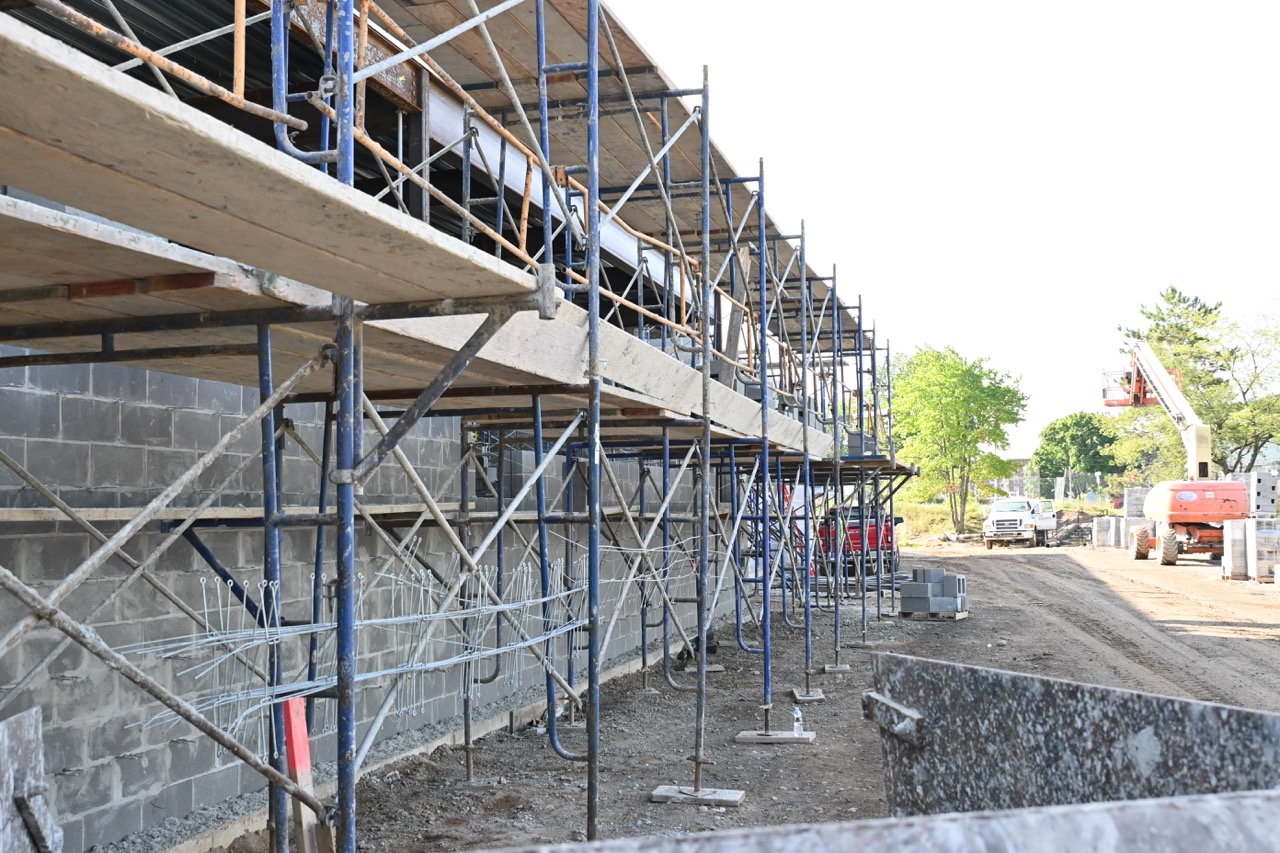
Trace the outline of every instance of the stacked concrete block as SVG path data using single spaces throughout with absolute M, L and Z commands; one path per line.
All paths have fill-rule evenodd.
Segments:
M 1148 487 L 1130 487 L 1124 489 L 1124 517 L 1129 518 L 1144 518 L 1143 506 L 1146 496 L 1152 490 Z
M 947 574 L 943 568 L 916 568 L 913 573 L 913 581 L 901 585 L 900 613 L 933 613 L 950 614 L 967 612 L 967 578 L 963 575 Z
M 1108 547 L 1109 528 L 1111 519 L 1108 517 L 1100 517 L 1092 519 L 1092 546 L 1096 548 Z
M 1221 566 L 1222 578 L 1226 580 L 1243 580 L 1247 578 L 1247 569 L 1249 561 L 1246 529 L 1248 522 L 1253 520 L 1229 520 L 1224 523 L 1224 552 Z
M 1258 517 L 1273 518 L 1277 515 L 1277 486 L 1280 479 L 1275 473 L 1255 471 L 1250 473 L 1250 491 L 1253 501 L 1253 514 Z
M 1275 519 L 1251 519 L 1254 523 L 1254 546 L 1252 554 L 1254 562 L 1248 577 L 1259 582 L 1275 582 L 1277 564 L 1280 564 L 1280 523 Z
M 1277 489 L 1280 484 L 1280 476 L 1276 472 L 1260 471 L 1227 474 L 1226 480 L 1245 483 L 1251 497 L 1250 513 L 1256 517 L 1273 518 L 1277 516 Z

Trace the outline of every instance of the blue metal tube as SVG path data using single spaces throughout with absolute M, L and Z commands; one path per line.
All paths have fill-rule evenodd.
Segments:
M 646 581 L 642 573 L 637 579 L 637 583 L 640 601 L 640 636 L 641 670 L 644 687 L 648 687 L 649 667 L 648 634 L 648 614 Z M 645 459 L 637 457 L 638 477 L 638 511 L 640 519 L 644 517 L 646 508 L 646 491 L 647 471 Z
M 354 0 L 337 0 L 337 57 L 336 61 L 337 167 L 337 178 L 343 184 L 354 185 L 355 137 L 354 119 L 355 115 L 355 92 L 353 79 L 355 54 L 354 31 Z M 272 0 L 278 5 L 285 0 Z
M 766 262 L 767 252 L 767 220 L 765 214 L 765 186 L 763 160 L 760 160 L 757 212 L 759 236 L 758 294 L 761 317 L 758 325 L 759 351 L 759 375 L 761 386 L 761 451 L 760 468 L 761 476 L 760 509 L 764 520 L 761 541 L 762 569 L 764 576 L 761 623 L 763 656 L 763 704 L 766 709 L 766 731 L 768 728 L 768 709 L 772 702 L 771 611 L 771 598 L 769 586 L 770 549 L 769 534 L 770 500 L 770 456 L 768 423 L 770 402 L 768 350 L 768 332 L 766 324 L 768 281 Z
M 347 297 L 334 297 L 339 311 L 336 376 L 337 416 L 335 470 L 347 474 L 336 487 L 336 507 L 340 517 L 337 530 L 336 673 L 338 700 L 337 741 L 337 848 L 340 853 L 356 853 L 356 777 L 357 773 L 356 702 L 357 647 L 356 630 L 355 483 L 349 478 L 358 457 L 363 420 L 358 394 L 357 341 L 353 300 Z M 337 37 L 336 86 L 337 142 L 337 179 L 344 184 L 354 186 L 355 171 L 354 0 L 337 0 L 336 33 Z
M 212 570 L 226 583 L 228 588 L 242 604 L 249 614 L 259 626 L 265 626 L 265 619 L 261 609 L 251 596 L 218 559 L 204 541 L 191 528 L 183 532 L 183 537 L 193 548 Z
M 879 454 L 879 386 L 877 378 L 877 356 L 873 337 L 873 346 L 871 350 L 871 368 L 870 372 L 872 387 L 873 416 L 871 425 L 876 431 L 875 436 L 876 440 L 875 451 Z M 877 530 L 877 547 L 875 555 L 876 579 L 876 619 L 882 618 L 880 598 L 884 543 L 883 538 L 879 534 L 883 532 L 882 528 Z M 873 500 L 872 513 L 878 528 L 882 514 L 882 505 L 880 491 L 880 477 L 878 473 L 872 476 L 872 488 Z
M 806 693 L 809 692 L 809 680 L 813 667 L 813 635 L 811 574 L 814 564 L 814 553 L 811 518 L 814 505 L 812 487 L 810 455 L 808 445 L 809 416 L 811 411 L 811 363 L 809 355 L 809 326 L 812 301 L 812 285 L 807 279 L 806 239 L 804 225 L 802 221 L 800 240 L 799 259 L 801 282 L 801 376 L 802 418 L 805 426 L 802 469 L 804 506 L 802 524 L 804 543 L 804 560 L 802 580 L 802 591 L 804 602 L 804 669 L 806 676 Z
M 794 552 L 792 540 L 793 528 L 787 517 L 793 497 L 787 487 L 781 458 L 776 461 L 777 472 L 776 474 L 780 492 L 780 502 L 776 511 L 778 520 L 779 538 L 779 546 L 782 554 L 779 569 L 781 610 L 784 622 L 789 627 L 798 629 L 801 625 L 793 621 L 788 609 L 787 591 L 791 589 L 793 602 L 799 599 L 799 591 L 791 586 L 791 579 L 786 570 L 785 562 Z
M 588 361 L 589 403 L 588 441 L 590 445 L 588 468 L 588 511 L 591 518 L 588 533 L 588 681 L 587 700 L 588 777 L 587 840 L 599 838 L 601 725 L 600 668 L 600 598 L 601 512 L 600 417 L 601 411 L 600 306 L 601 267 L 599 193 L 600 179 L 599 156 L 599 48 L 600 0 L 587 0 L 586 16 L 587 58 L 587 190 L 585 202 L 588 242 L 587 258 L 589 345 Z
M 336 0 L 327 0 L 326 11 L 324 74 L 329 75 L 334 74 L 333 57 L 335 18 L 335 6 Z M 323 151 L 329 149 L 332 124 L 328 114 L 323 112 L 320 122 L 320 147 Z M 325 173 L 330 173 L 328 162 L 319 164 L 320 169 Z M 312 700 L 308 699 L 308 727 L 311 723 L 311 710 Z M 324 99 L 329 106 L 333 106 L 331 97 Z
M 338 583 L 336 601 L 338 722 L 337 729 L 338 776 L 337 789 L 338 809 L 337 842 L 339 853 L 356 853 L 356 723 L 355 680 L 357 667 L 355 625 L 356 576 L 355 549 L 355 483 L 339 481 L 336 488 L 338 517 L 336 570 Z M 355 398 L 353 305 L 349 298 L 340 298 L 341 315 L 337 333 L 337 371 L 338 387 L 335 470 L 350 472 L 355 464 L 355 432 L 363 426 Z
M 325 576 L 326 525 L 317 523 L 312 583 L 312 625 L 319 625 L 323 617 L 323 603 Z M 328 491 L 328 473 L 333 451 L 333 403 L 328 401 L 325 405 L 321 458 L 318 477 L 318 511 L 323 514 L 327 511 Z M 309 681 L 314 681 L 318 673 L 318 660 L 320 636 L 314 631 L 309 639 L 307 676 Z M 308 731 L 313 730 L 315 698 L 307 697 L 306 714 Z
M 832 305 L 833 351 L 831 381 L 830 412 L 834 449 L 834 460 L 832 477 L 834 494 L 829 528 L 832 532 L 833 546 L 833 565 L 830 584 L 833 606 L 833 629 L 834 663 L 839 664 L 842 641 L 841 601 L 844 590 L 845 568 L 844 546 L 846 539 L 845 529 L 844 490 L 842 463 L 844 456 L 842 428 L 842 418 L 846 416 L 841 407 L 840 379 L 843 356 L 843 315 L 833 282 L 830 297 Z
M 702 209 L 702 244 L 701 261 L 703 328 L 701 348 L 702 415 L 701 504 L 700 511 L 699 560 L 696 578 L 697 620 L 697 694 L 695 714 L 694 777 L 694 791 L 702 790 L 702 773 L 706 758 L 705 753 L 707 702 L 706 634 L 708 629 L 707 592 L 709 585 L 710 544 L 711 480 L 711 368 L 712 338 L 715 332 L 715 321 L 711 278 L 710 213 L 711 161 L 709 127 L 709 98 L 708 71 L 704 65 L 700 123 L 701 135 Z
M 269 524 L 263 526 L 264 563 L 261 618 L 268 632 L 279 630 L 281 623 L 279 604 L 281 573 L 280 530 Z M 279 479 L 278 448 L 276 436 L 278 409 L 272 409 L 261 421 L 261 439 L 263 482 L 263 515 L 268 518 L 276 514 L 279 508 Z M 288 799 L 285 791 L 273 783 L 269 788 L 269 803 L 272 847 L 277 853 L 288 853 Z M 265 402 L 274 392 L 272 369 L 270 327 L 261 324 L 257 331 L 260 400 Z M 277 701 L 271 705 L 272 766 L 287 775 L 288 771 L 285 755 L 284 710 L 283 703 Z M 268 673 L 271 687 L 283 682 L 283 668 L 277 640 L 269 644 Z
M 462 169 L 462 197 L 461 204 L 469 215 L 471 211 L 472 177 L 472 158 L 473 138 L 472 111 L 468 108 L 464 108 L 464 133 L 461 151 Z M 461 224 L 461 240 L 465 243 L 470 243 L 471 233 L 471 226 L 469 218 L 463 216 Z
M 674 284 L 673 271 L 674 259 L 668 254 L 664 254 L 664 316 L 670 318 L 674 316 Z M 670 137 L 670 123 L 668 99 L 664 97 L 660 103 L 661 109 L 660 116 L 662 145 L 665 147 Z M 671 172 L 670 155 L 669 150 L 662 158 L 663 183 L 669 188 L 671 184 Z M 665 240 L 668 245 L 674 245 L 674 223 L 667 221 L 665 227 Z M 660 325 L 660 338 L 665 353 L 670 333 L 666 323 Z
M 506 470 L 506 450 L 504 436 L 501 432 L 499 437 L 495 487 L 496 509 L 499 517 L 506 511 L 506 497 L 504 491 L 504 482 Z M 496 573 L 495 578 L 495 590 L 500 600 L 504 592 L 505 550 L 504 526 L 498 529 L 494 539 Z M 502 655 L 497 655 L 494 659 L 494 665 L 490 674 L 476 679 L 476 684 L 488 684 L 494 682 L 502 671 Z M 502 648 L 502 619 L 494 619 L 494 648 Z
M 857 476 L 858 504 L 863 532 L 860 543 L 859 566 L 859 592 L 861 627 L 862 637 L 865 643 L 867 632 L 867 607 L 866 594 L 867 580 L 866 576 L 869 558 L 868 508 L 865 501 L 866 493 L 866 474 L 860 469 Z M 861 297 L 859 297 L 857 355 L 855 371 L 856 376 L 859 442 L 859 458 L 866 457 L 866 430 L 864 397 L 865 393 L 864 344 L 863 314 L 861 308 Z
M 502 234 L 504 229 L 504 216 L 506 208 L 505 201 L 505 182 L 507 162 L 507 153 L 508 141 L 506 136 L 502 136 L 500 140 L 498 174 L 496 183 L 495 216 L 495 230 L 498 234 Z M 503 246 L 499 242 L 496 246 L 496 256 L 502 258 Z M 519 223 L 513 223 L 517 228 Z
M 293 4 L 287 0 L 272 0 L 272 43 L 271 48 L 272 70 L 272 90 L 273 110 L 287 115 L 288 109 L 289 21 L 289 7 Z M 288 128 L 277 120 L 273 125 L 275 141 L 277 148 L 308 164 L 319 164 L 332 162 L 341 156 L 340 152 L 325 150 L 311 153 L 297 148 L 288 137 Z M 338 0 L 349 9 L 353 0 Z
M 538 522 L 540 579 L 543 600 L 542 609 L 544 632 L 548 634 L 553 630 L 550 607 L 551 583 L 548 531 L 545 519 L 547 507 L 545 479 L 540 477 L 535 485 Z M 574 761 L 586 761 L 586 756 L 572 753 L 565 749 L 558 738 L 556 713 L 557 703 L 555 681 L 548 671 L 545 675 L 547 703 L 547 730 L 549 743 L 554 752 L 563 759 Z M 541 466 L 545 452 L 543 432 L 541 398 L 534 395 L 532 418 L 533 423 L 535 467 Z M 544 653 L 548 660 L 554 660 L 553 640 L 547 639 L 544 645 Z
M 743 590 L 743 583 L 735 583 L 735 633 L 738 646 L 744 651 L 751 654 L 759 654 L 763 652 L 763 648 L 754 648 L 749 646 L 746 641 L 743 630 L 744 626 L 742 602 Z M 738 517 L 740 499 L 738 493 L 738 465 L 736 457 L 736 445 L 731 445 L 729 449 L 729 467 L 734 476 L 734 481 L 731 493 L 731 511 L 734 518 Z M 739 540 L 735 538 L 732 546 L 734 552 L 733 561 L 736 566 L 741 566 L 741 550 Z M 743 514 L 743 521 L 750 521 L 754 517 Z
M 548 90 L 546 60 L 545 0 L 536 0 L 536 35 L 537 47 L 539 115 L 544 117 L 548 115 Z M 542 182 L 543 263 L 554 264 L 553 246 L 554 222 L 550 214 L 552 197 L 550 185 L 544 174 Z M 550 137 L 549 122 L 544 120 L 539 123 L 539 142 L 545 159 L 550 157 Z

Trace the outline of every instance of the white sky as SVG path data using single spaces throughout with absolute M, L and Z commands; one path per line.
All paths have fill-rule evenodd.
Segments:
M 1100 410 L 1100 373 L 1125 366 L 1117 325 L 1133 325 L 1166 285 L 1225 304 L 1226 313 L 1247 322 L 1252 310 L 1275 314 L 1280 299 L 1280 3 L 1268 2 L 930 2 L 755 2 L 751 0 L 605 0 L 677 87 L 698 87 L 703 63 L 710 66 L 712 138 L 740 172 L 754 171 L 757 158 L 765 158 L 766 208 L 784 230 L 807 223 L 809 263 L 821 273 L 836 264 L 842 297 L 854 302 L 861 293 L 867 316 L 900 359 L 922 345 L 954 348 L 1017 376 L 1030 399 L 1026 423 L 1013 431 L 1008 455 L 1029 456 L 1045 423 L 1073 411 Z

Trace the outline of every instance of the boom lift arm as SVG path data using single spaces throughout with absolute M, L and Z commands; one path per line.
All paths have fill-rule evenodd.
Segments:
M 1188 479 L 1194 480 L 1210 478 L 1211 438 L 1210 427 L 1201 420 L 1183 394 L 1177 381 L 1164 366 L 1148 343 L 1139 341 L 1132 350 L 1132 366 L 1122 386 L 1104 388 L 1104 404 L 1108 406 L 1138 406 L 1161 405 L 1179 429 L 1187 456 Z

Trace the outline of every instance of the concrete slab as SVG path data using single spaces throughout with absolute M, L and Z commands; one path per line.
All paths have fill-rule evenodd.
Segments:
M 793 701 L 799 704 L 811 704 L 825 701 L 825 696 L 820 688 L 809 692 L 802 692 L 798 689 L 792 689 L 792 693 Z
M 675 803 L 727 807 L 735 807 L 740 806 L 745 796 L 745 791 L 729 789 L 708 789 L 696 790 L 690 787 L 664 785 L 654 789 L 650 796 L 650 801 L 657 803 Z
M 798 735 L 789 730 L 780 730 L 778 731 L 747 731 L 739 732 L 735 737 L 735 742 L 740 743 L 771 744 L 782 744 L 813 743 L 816 738 L 816 732 L 810 731 L 805 731 Z

